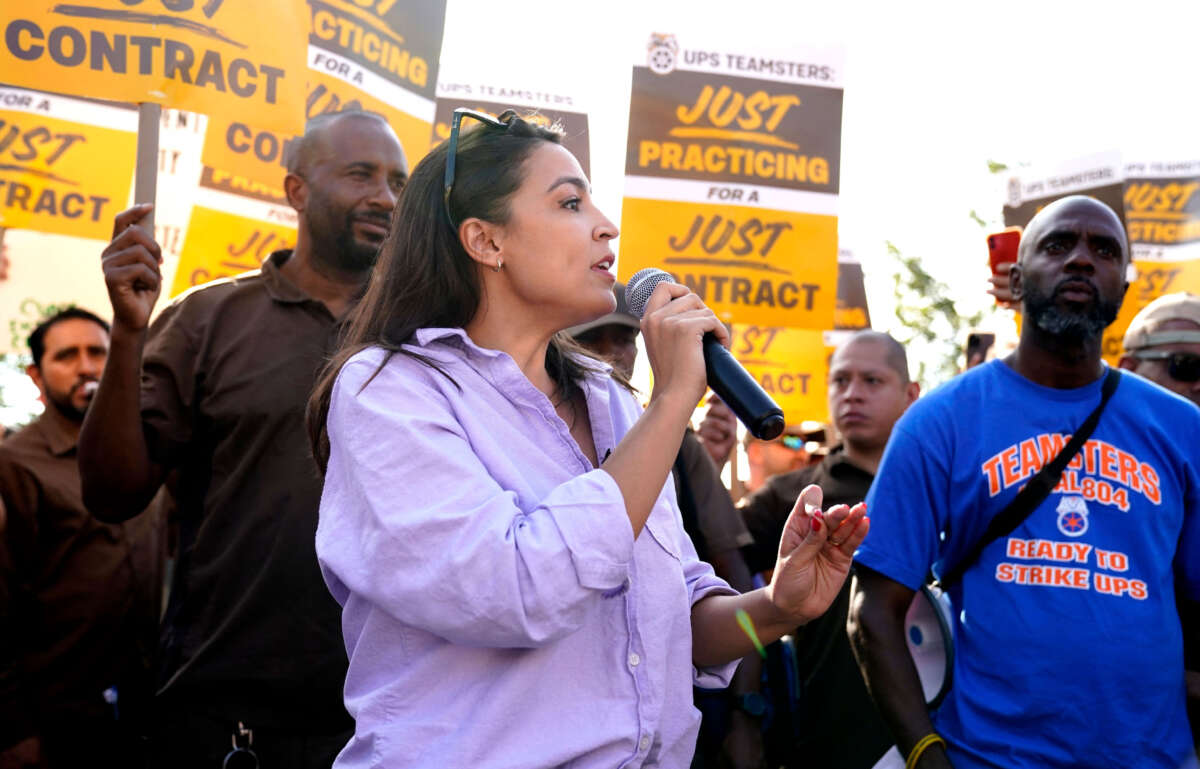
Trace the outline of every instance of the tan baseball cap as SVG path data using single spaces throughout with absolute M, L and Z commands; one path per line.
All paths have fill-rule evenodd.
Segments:
M 1158 297 L 1141 310 L 1132 320 L 1124 338 L 1124 350 L 1128 352 L 1164 344 L 1179 343 L 1200 343 L 1200 296 L 1186 292 L 1179 292 Z M 1171 320 L 1185 320 L 1197 324 L 1197 330 L 1176 329 L 1159 331 L 1162 325 Z

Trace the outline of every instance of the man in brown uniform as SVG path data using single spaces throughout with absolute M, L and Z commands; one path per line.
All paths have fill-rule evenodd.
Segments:
M 857 504 L 865 499 L 896 421 L 919 395 L 919 384 L 910 381 L 904 348 L 886 333 L 861 330 L 838 348 L 830 360 L 828 378 L 829 412 L 842 441 L 818 464 L 771 478 L 762 488 L 741 501 L 742 515 L 756 542 L 768 542 L 779 536 L 801 490 L 811 483 L 821 487 L 825 504 Z M 850 580 L 826 613 L 797 630 L 794 636 L 801 699 L 794 733 L 783 737 L 792 741 L 788 766 L 835 766 L 845 769 L 870 769 L 894 741 L 863 683 L 845 629 L 849 606 Z M 773 568 L 775 555 L 759 545 L 746 549 L 748 563 L 753 570 Z
M 78 434 L 109 348 L 109 327 L 105 321 L 85 310 L 67 309 L 42 322 L 29 339 L 34 361 L 27 371 L 41 392 L 46 411 L 35 421 L 0 446 L 0 676 L 0 767 L 29 765 L 34 767 L 137 766 L 141 760 L 140 721 L 152 690 L 150 664 L 159 613 L 164 531 L 158 518 L 150 513 L 118 526 L 101 523 L 85 510 L 75 452 Z
M 274 252 L 259 270 L 196 288 L 171 303 L 149 328 L 149 316 L 160 291 L 159 247 L 138 223 L 150 209 L 143 204 L 119 215 L 102 263 L 114 311 L 112 351 L 82 437 L 80 459 L 86 501 L 97 514 L 119 520 L 139 508 L 172 471 L 180 522 L 180 553 L 160 642 L 162 658 L 153 745 L 155 766 L 218 768 L 234 742 L 255 752 L 264 769 L 327 767 L 352 734 L 353 725 L 341 701 L 347 660 L 340 630 L 340 613 L 319 574 L 314 543 L 321 484 L 305 435 L 304 408 L 320 367 L 335 347 L 343 319 L 364 288 L 408 169 L 395 132 L 378 115 L 346 111 L 316 119 L 297 143 L 284 183 L 290 203 L 299 215 L 296 249 Z

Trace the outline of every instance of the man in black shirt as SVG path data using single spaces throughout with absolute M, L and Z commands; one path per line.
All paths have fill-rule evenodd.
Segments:
M 822 487 L 824 505 L 853 504 L 864 501 L 894 424 L 919 394 L 919 383 L 910 381 L 904 348 L 887 334 L 862 330 L 838 348 L 830 360 L 828 380 L 829 412 L 843 441 L 818 464 L 771 478 L 766 485 L 742 501 L 742 513 L 756 544 L 743 549 L 752 572 L 772 568 L 776 555 L 769 544 L 776 542 L 801 490 L 811 483 Z M 861 678 L 845 629 L 849 603 L 849 581 L 827 613 L 797 630 L 794 635 L 802 712 L 792 722 L 796 724 L 788 766 L 868 769 L 895 743 L 877 711 Z

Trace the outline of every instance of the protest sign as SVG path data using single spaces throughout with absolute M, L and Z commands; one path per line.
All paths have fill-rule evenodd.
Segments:
M 1108 152 L 1073 159 L 1050 167 L 1023 168 L 1009 176 L 1007 183 L 1007 197 L 1003 207 L 1003 218 L 1006 226 L 1026 226 L 1036 213 L 1053 201 L 1069 195 L 1088 195 L 1102 201 L 1123 218 L 1124 180 L 1120 153 Z
M 200 184 L 173 282 L 169 294 L 174 296 L 194 286 L 213 280 L 230 277 L 259 268 L 272 251 L 295 246 L 296 211 L 287 205 L 283 192 L 233 174 L 204 167 Z
M 841 330 L 854 330 L 870 328 L 871 324 L 865 288 L 863 267 L 851 252 L 840 248 L 838 256 L 838 273 L 837 298 L 834 322 L 834 328 Z
M 9 229 L 29 229 L 89 238 L 109 239 L 115 214 L 126 207 L 133 178 L 137 115 L 132 105 L 120 105 L 72 98 L 0 85 L 0 226 Z
M 303 45 L 306 29 L 302 0 L 257 0 L 253 4 L 213 0 L 81 0 L 77 3 L 8 3 L 0 19 L 5 31 L 0 49 L 0 81 L 60 93 L 136 103 L 153 103 L 216 115 L 253 114 L 262 126 L 293 132 L 303 124 L 305 54 Z
M 1124 213 L 1136 278 L 1132 280 L 1116 322 L 1105 332 L 1104 355 L 1111 364 L 1119 361 L 1124 334 L 1135 315 L 1154 299 L 1164 294 L 1186 291 L 1200 294 L 1200 193 L 1200 161 L 1138 160 L 1125 164 Z
M 829 422 L 827 400 L 827 380 L 828 362 L 834 347 L 827 333 L 818 330 L 733 324 L 731 328 L 731 352 L 783 411 L 787 425 L 794 425 L 806 420 Z
M 840 53 L 792 48 L 785 57 L 752 48 L 736 50 L 667 35 L 654 35 L 633 71 L 619 274 L 623 280 L 647 266 L 665 269 L 696 292 L 726 322 L 825 329 L 833 326 L 837 286 L 837 198 L 839 186 L 842 97 Z
M 1010 178 L 1004 214 L 1005 224 L 1025 226 L 1037 211 L 1054 200 L 1072 194 L 1092 195 L 1111 207 L 1122 219 L 1128 236 L 1131 258 L 1130 285 L 1116 320 L 1105 330 L 1102 345 L 1104 359 L 1113 366 L 1121 357 L 1124 334 L 1134 316 L 1152 300 L 1164 294 L 1185 291 L 1200 293 L 1200 194 L 1200 161 L 1142 160 L 1123 162 L 1121 155 L 1114 152 L 1074 159 L 1049 170 L 1024 170 Z
M 590 177 L 590 158 L 588 128 L 588 117 L 573 96 L 540 90 L 466 82 L 439 83 L 432 140 L 435 147 L 450 136 L 452 114 L 456 108 L 465 107 L 497 117 L 507 110 L 513 109 L 522 117 L 544 127 L 553 127 L 562 132 L 562 143 L 576 158 L 585 174 Z
M 309 32 L 307 51 L 306 92 L 303 109 L 305 120 L 327 113 L 351 109 L 368 110 L 384 116 L 398 136 L 411 169 L 429 148 L 434 108 L 435 89 L 446 2 L 399 3 L 394 0 L 374 0 L 370 3 L 312 0 L 305 5 Z M 249 180 L 279 186 L 285 174 L 289 147 L 300 131 L 276 132 L 249 111 L 238 116 L 212 121 L 203 152 L 204 164 L 214 168 L 233 169 Z

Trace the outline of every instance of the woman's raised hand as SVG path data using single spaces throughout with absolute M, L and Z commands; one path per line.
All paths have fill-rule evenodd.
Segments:
M 694 405 L 700 402 L 706 387 L 706 382 L 702 343 L 705 333 L 713 333 L 722 344 L 729 346 L 729 332 L 712 311 L 684 285 L 664 281 L 656 287 L 647 303 L 641 323 L 642 333 L 654 379 L 652 399 L 668 392 L 677 393 L 689 403 Z
M 837 505 L 824 512 L 820 510 L 823 494 L 817 485 L 810 485 L 801 492 L 785 525 L 771 582 L 767 587 L 768 595 L 775 607 L 801 624 L 823 614 L 836 598 L 848 574 L 854 552 L 867 535 L 869 527 L 865 504 L 859 503 L 852 508 L 845 505 Z

